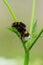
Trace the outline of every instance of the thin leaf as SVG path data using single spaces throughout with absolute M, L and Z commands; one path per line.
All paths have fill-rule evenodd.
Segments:
M 9 27 L 8 28 L 9 30 L 15 33 L 16 33 L 16 34 L 21 40 L 21 35 L 20 34 L 15 28 Z M 22 43 L 26 44 L 25 43 L 28 41 L 24 41 L 24 39 L 22 39 Z
M 36 31 L 37 23 L 37 19 L 33 25 L 32 32 L 33 35 Z
M 34 36 L 33 34 L 32 40 L 34 40 L 38 35 L 39 34 L 35 34 Z M 43 38 L 43 35 L 41 35 L 40 38 Z
M 19 33 L 15 28 L 13 29 L 12 27 L 8 27 L 9 30 L 17 34 L 17 35 L 20 39 L 20 34 Z
M 21 40 L 21 35 L 20 34 L 15 28 L 9 27 L 8 28 L 9 30 L 15 33 L 16 33 L 16 34 Z M 27 42 L 22 41 L 23 46 L 25 51 L 26 51 L 26 48 L 25 43 Z
M 15 14 L 10 6 L 7 1 L 8 0 L 3 0 L 3 1 L 8 9 L 12 17 L 15 22 L 17 21 L 17 16 L 16 18 Z

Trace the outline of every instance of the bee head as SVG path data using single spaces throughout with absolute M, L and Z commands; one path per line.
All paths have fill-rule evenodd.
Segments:
M 15 23 L 14 24 L 13 22 L 12 27 L 17 27 L 17 22 Z

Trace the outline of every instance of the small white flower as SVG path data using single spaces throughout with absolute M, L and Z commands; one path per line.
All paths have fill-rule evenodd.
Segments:
M 7 59 L 3 57 L 0 57 L 0 65 L 23 65 L 23 59 Z

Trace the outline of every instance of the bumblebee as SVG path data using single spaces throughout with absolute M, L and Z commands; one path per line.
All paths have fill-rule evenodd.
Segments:
M 20 34 L 21 36 L 21 40 L 25 39 L 24 40 L 26 41 L 29 37 L 30 34 L 29 33 L 26 29 L 26 25 L 22 22 L 14 22 L 12 25 L 12 27 L 16 29 Z

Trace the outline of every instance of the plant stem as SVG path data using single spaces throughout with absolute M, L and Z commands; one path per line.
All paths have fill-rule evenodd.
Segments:
M 29 57 L 29 52 L 26 47 L 24 42 L 22 42 L 25 52 L 25 54 L 24 65 L 28 65 Z M 8 28 L 8 29 L 13 32 L 17 34 L 16 35 L 20 38 L 20 35 L 18 31 L 14 28 L 14 29 L 11 27 Z
M 9 11 L 12 16 L 12 17 L 15 22 L 17 21 L 17 19 L 13 11 L 7 1 L 8 0 L 3 0 Z
M 39 38 L 43 32 L 43 27 L 42 29 L 38 35 L 29 48 L 30 51 L 34 45 Z
M 29 51 L 27 52 L 25 52 L 24 64 L 24 65 L 28 65 L 29 61 Z
M 32 34 L 32 30 L 34 22 L 34 14 L 35 12 L 36 0 L 33 0 L 32 12 L 31 21 L 30 30 L 30 34 Z
M 26 46 L 24 42 L 22 42 L 23 48 L 24 46 L 24 50 L 26 53 L 27 50 Z

